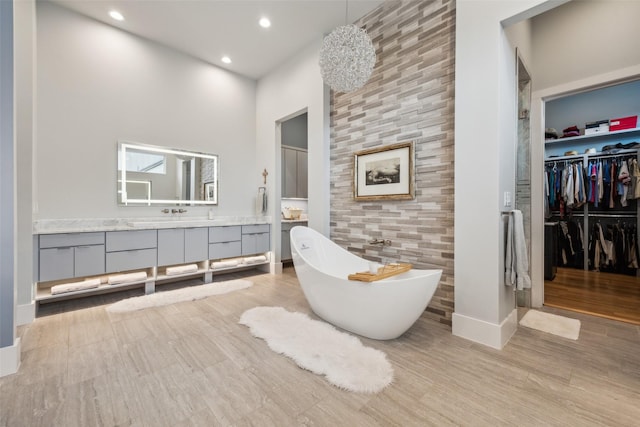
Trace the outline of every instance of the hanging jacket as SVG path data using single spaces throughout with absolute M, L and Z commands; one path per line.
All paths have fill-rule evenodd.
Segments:
M 631 180 L 629 176 L 629 171 L 627 161 L 623 160 L 621 163 L 620 170 L 618 174 L 618 178 L 619 184 L 622 188 L 621 190 L 619 189 L 620 198 L 620 202 L 623 207 L 625 207 L 628 205 L 627 200 L 630 183 Z
M 629 192 L 627 198 L 630 199 L 636 199 L 640 198 L 640 169 L 638 165 L 637 159 L 633 158 L 630 161 L 629 174 L 631 179 L 631 183 Z

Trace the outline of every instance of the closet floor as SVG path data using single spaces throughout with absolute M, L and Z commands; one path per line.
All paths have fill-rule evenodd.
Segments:
M 556 276 L 553 281 L 545 281 L 544 298 L 544 305 L 552 307 L 565 309 L 640 325 L 640 277 L 636 277 L 609 273 L 589 271 L 567 268 L 558 268 Z

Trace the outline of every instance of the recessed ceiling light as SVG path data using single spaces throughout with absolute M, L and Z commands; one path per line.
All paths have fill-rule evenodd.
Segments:
M 227 56 L 223 56 L 221 59 L 222 62 L 226 64 L 230 64 L 232 62 L 230 58 Z
M 271 22 L 268 18 L 264 17 L 262 17 L 259 21 L 259 25 L 264 28 L 268 28 L 271 26 Z
M 123 21 L 124 19 L 123 15 L 119 12 L 115 10 L 111 10 L 109 13 L 110 16 L 115 20 L 119 21 Z

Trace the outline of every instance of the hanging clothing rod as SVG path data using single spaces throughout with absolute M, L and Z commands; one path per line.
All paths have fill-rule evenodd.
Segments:
M 607 153 L 587 154 L 587 153 L 575 155 L 567 156 L 563 156 L 553 157 L 545 159 L 545 163 L 549 162 L 558 161 L 562 161 L 573 160 L 575 161 L 584 160 L 585 156 L 588 159 L 598 159 L 610 157 L 616 157 L 626 155 L 637 155 L 639 149 L 619 149 L 619 151 L 615 153 Z
M 634 218 L 638 215 L 636 213 L 618 214 L 612 214 L 604 213 L 600 214 L 596 213 L 591 213 L 591 212 L 587 214 L 587 216 L 592 217 L 596 217 L 619 218 Z M 572 217 L 583 217 L 586 215 L 583 213 L 573 213 L 569 216 Z M 555 214 L 551 216 L 560 216 Z

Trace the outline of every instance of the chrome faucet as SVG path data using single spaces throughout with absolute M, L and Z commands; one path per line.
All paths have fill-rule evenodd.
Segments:
M 374 240 L 370 241 L 369 240 L 369 244 L 374 245 L 389 246 L 392 244 L 391 240 L 388 240 L 375 238 Z
M 181 213 L 185 213 L 188 211 L 185 209 L 179 209 L 178 212 Z

